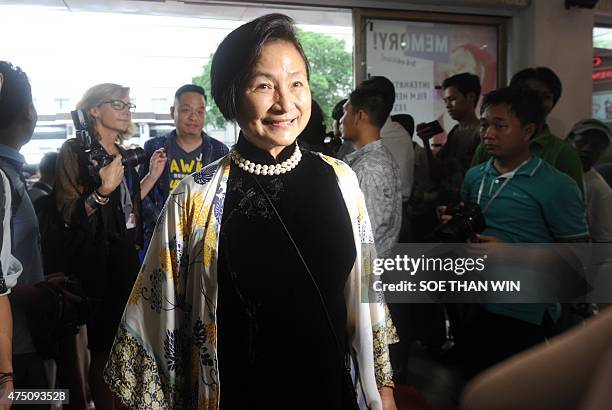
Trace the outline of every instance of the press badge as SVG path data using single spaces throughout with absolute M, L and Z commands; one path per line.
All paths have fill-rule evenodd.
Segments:
M 136 227 L 136 217 L 134 213 L 130 213 L 129 217 L 126 223 L 126 229 L 128 229 L 128 230 Z

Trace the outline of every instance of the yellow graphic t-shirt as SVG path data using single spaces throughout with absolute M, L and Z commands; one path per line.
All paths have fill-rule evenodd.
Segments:
M 202 153 L 201 146 L 190 152 L 185 152 L 177 143 L 175 137 L 169 139 L 168 150 L 169 182 L 169 190 L 172 191 L 184 177 L 198 171 L 202 168 Z

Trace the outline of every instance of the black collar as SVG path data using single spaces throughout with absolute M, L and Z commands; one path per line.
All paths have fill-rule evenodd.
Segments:
M 285 147 L 281 152 L 276 159 L 268 152 L 259 148 L 253 144 L 241 133 L 235 146 L 239 154 L 244 158 L 255 163 L 265 165 L 273 165 L 285 161 L 294 153 L 296 145 L 295 141 L 290 145 Z

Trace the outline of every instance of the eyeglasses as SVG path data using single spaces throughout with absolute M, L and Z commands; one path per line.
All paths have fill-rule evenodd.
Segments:
M 98 105 L 100 105 L 108 103 L 114 110 L 121 111 L 125 109 L 126 107 L 128 108 L 130 112 L 134 112 L 136 108 L 136 105 L 131 103 L 125 103 L 124 101 L 118 100 L 109 100 L 103 102 Z

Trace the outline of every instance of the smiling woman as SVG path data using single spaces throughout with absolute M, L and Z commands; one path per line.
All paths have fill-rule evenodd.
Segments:
M 276 157 L 284 147 L 293 143 L 297 135 L 305 128 L 311 113 L 311 96 L 308 84 L 308 74 L 306 62 L 293 44 L 282 40 L 278 40 L 267 43 L 263 48 L 260 59 L 253 68 L 253 72 L 246 85 L 237 121 L 244 135 L 251 143 L 264 150 L 269 151 L 272 156 Z M 277 56 L 284 56 L 280 60 Z
M 237 143 L 226 157 L 183 180 L 173 192 L 159 220 L 143 266 L 127 305 L 104 377 L 123 402 L 131 408 L 259 408 L 395 409 L 387 344 L 397 339 L 381 298 L 371 302 L 361 297 L 362 278 L 369 278 L 375 252 L 370 224 L 355 174 L 343 162 L 298 148 L 296 140 L 309 121 L 311 106 L 308 62 L 296 37 L 292 20 L 281 14 L 265 15 L 236 29 L 220 44 L 211 66 L 212 94 L 225 119 L 236 121 L 242 130 Z

